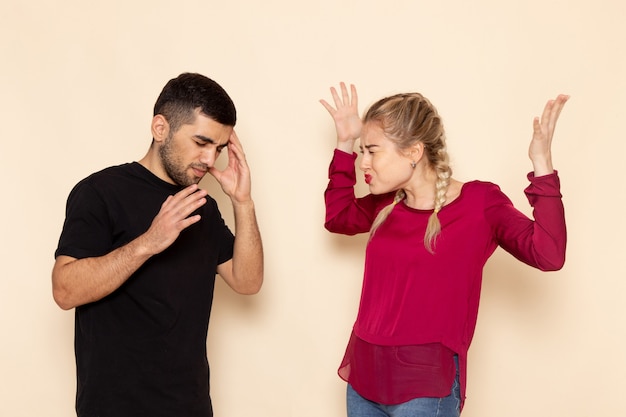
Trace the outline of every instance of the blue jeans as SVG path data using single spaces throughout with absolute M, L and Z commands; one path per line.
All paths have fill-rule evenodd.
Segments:
M 457 373 L 450 393 L 447 397 L 439 398 L 424 397 L 411 400 L 407 402 L 395 405 L 385 405 L 370 401 L 362 397 L 348 383 L 347 394 L 347 417 L 460 417 L 460 390 L 458 370 L 458 363 L 457 365 Z

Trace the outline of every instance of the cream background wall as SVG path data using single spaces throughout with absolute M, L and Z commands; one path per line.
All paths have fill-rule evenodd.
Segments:
M 553 273 L 535 272 L 499 249 L 486 267 L 481 309 L 470 361 L 466 417 L 494 417 L 626 415 L 623 399 L 626 333 L 624 185 L 622 181 L 626 149 L 622 115 L 626 109 L 625 2 L 615 0 L 423 1 L 322 0 L 311 2 L 281 0 L 251 1 L 145 1 L 5 0 L 0 3 L 0 116 L 1 126 L 0 167 L 3 183 L 0 300 L 0 416 L 73 416 L 74 389 L 73 312 L 62 312 L 51 299 L 50 274 L 68 192 L 77 181 L 99 168 L 142 158 L 150 142 L 151 106 L 166 81 L 184 71 L 202 72 L 223 84 L 238 105 L 238 128 L 253 174 L 254 193 L 266 251 L 266 283 L 259 296 L 238 297 L 219 281 L 208 342 L 216 416 L 344 416 L 344 383 L 335 375 L 358 304 L 365 237 L 334 236 L 323 229 L 323 192 L 334 139 L 333 123 L 317 99 L 329 98 L 328 87 L 344 80 L 359 86 L 362 110 L 381 96 L 416 89 L 431 98 L 445 119 L 455 176 L 464 182 L 475 178 L 497 182 L 522 210 L 531 214 L 522 192 L 531 166 L 526 154 L 533 116 L 540 114 L 546 100 L 562 92 L 572 95 L 558 124 L 553 157 L 561 176 L 569 230 L 568 261 L 563 270 Z M 230 206 L 211 177 L 201 183 L 217 198 L 228 221 L 232 222 Z

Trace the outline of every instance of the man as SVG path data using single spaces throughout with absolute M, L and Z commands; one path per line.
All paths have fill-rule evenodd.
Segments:
M 263 252 L 251 192 L 250 173 L 241 144 L 234 130 L 236 110 L 228 94 L 213 80 L 198 74 L 185 73 L 167 83 L 156 102 L 151 127 L 153 139 L 146 155 L 139 161 L 108 168 L 91 175 L 77 184 L 68 197 L 66 218 L 55 256 L 52 278 L 54 300 L 63 309 L 75 308 L 75 347 L 77 370 L 76 410 L 79 417 L 137 417 L 141 416 L 202 417 L 213 416 L 209 391 L 209 369 L 206 354 L 206 340 L 216 272 L 235 292 L 251 295 L 259 291 L 263 280 Z M 235 237 L 224 223 L 215 201 L 197 186 L 207 172 L 215 177 L 232 202 L 235 220 Z M 228 165 L 222 172 L 213 164 L 224 147 L 228 153 Z

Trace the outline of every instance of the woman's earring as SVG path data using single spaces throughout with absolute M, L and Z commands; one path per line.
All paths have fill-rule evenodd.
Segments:
M 411 166 L 414 170 L 415 169 L 417 165 L 418 164 L 414 161 L 411 162 Z

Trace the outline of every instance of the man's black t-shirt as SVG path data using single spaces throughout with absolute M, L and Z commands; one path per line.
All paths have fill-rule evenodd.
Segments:
M 234 237 L 224 222 L 214 200 L 207 196 L 207 203 L 197 211 L 202 219 L 184 230 L 171 246 L 142 265 L 119 289 L 99 301 L 78 307 L 75 314 L 75 347 L 77 370 L 77 414 L 81 417 L 112 417 L 167 416 L 204 417 L 212 415 L 209 393 L 209 369 L 206 354 L 206 340 L 217 265 L 232 258 Z M 104 169 L 77 184 L 68 197 L 66 218 L 55 256 L 64 255 L 79 258 L 102 256 L 129 242 L 147 230 L 167 197 L 181 191 L 181 187 L 164 182 L 137 162 Z

